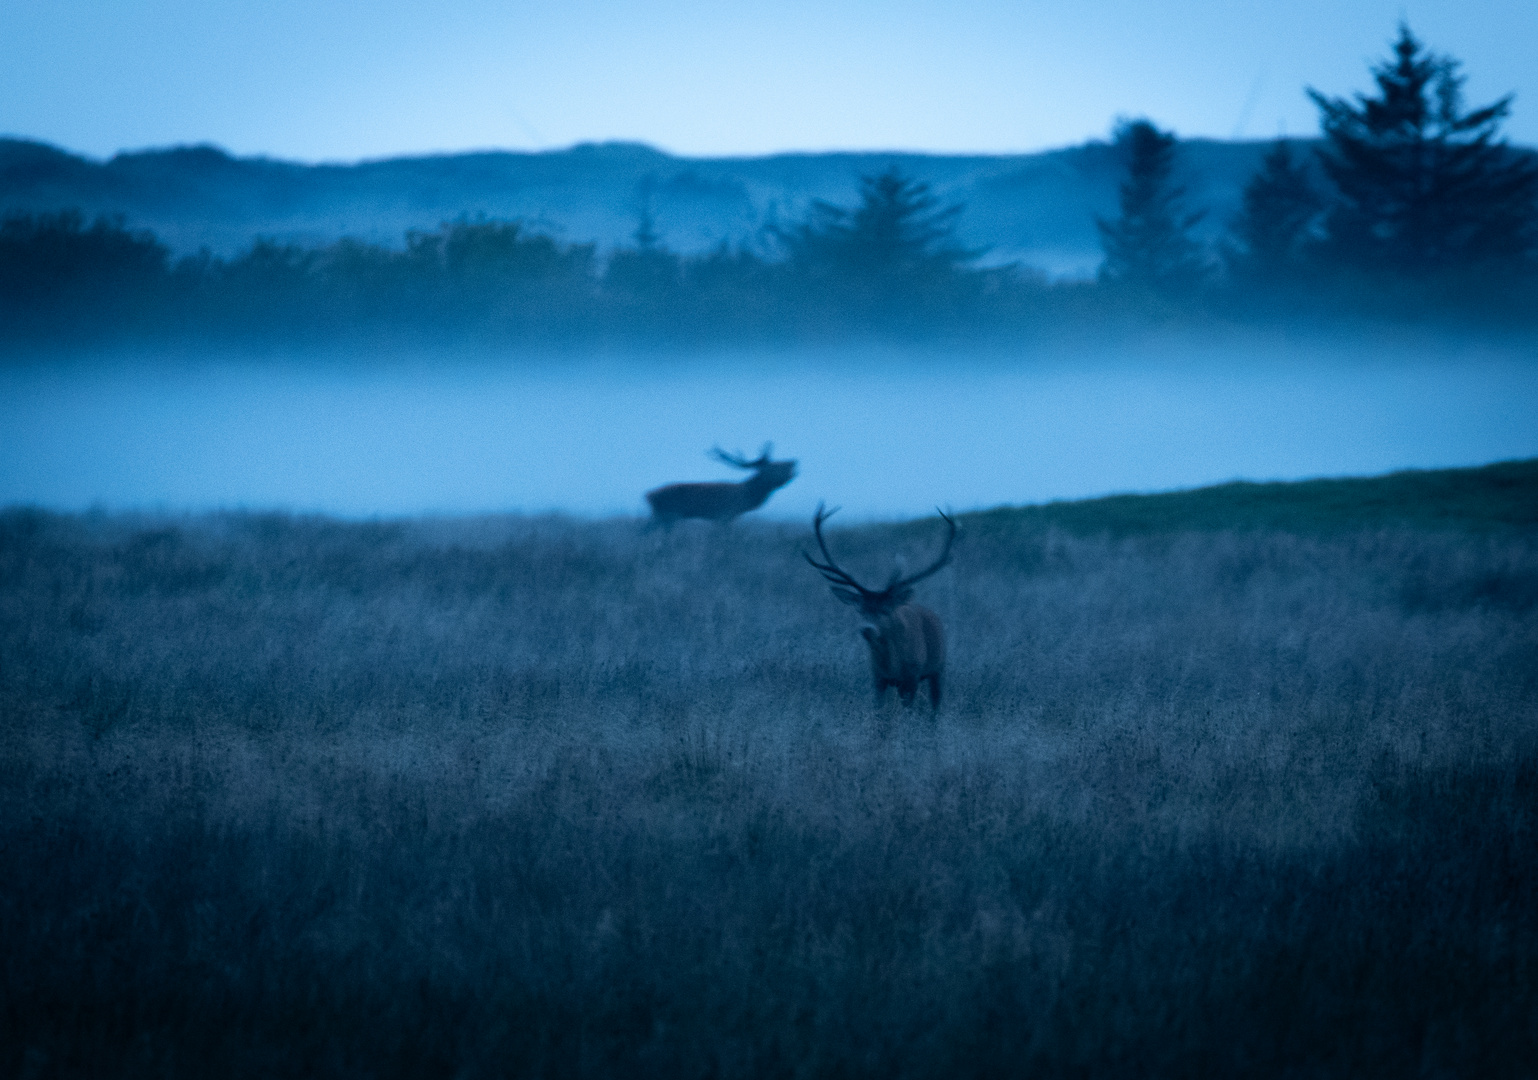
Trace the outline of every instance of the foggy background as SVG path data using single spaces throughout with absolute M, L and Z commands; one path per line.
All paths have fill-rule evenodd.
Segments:
M 61 508 L 279 508 L 347 515 L 564 511 L 581 515 L 640 514 L 643 491 L 668 481 L 740 479 L 744 474 L 705 457 L 712 445 L 754 454 L 764 440 L 801 462 L 800 475 L 758 513 L 804 519 L 820 499 L 844 504 L 846 519 L 925 515 L 938 505 L 958 510 L 1223 482 L 1367 474 L 1412 467 L 1446 467 L 1538 455 L 1538 347 L 1529 342 L 1484 343 L 1408 333 L 1365 343 L 1315 339 L 1170 340 L 1055 350 L 995 349 L 966 355 L 894 347 L 685 355 L 607 355 L 600 358 L 412 355 L 230 360 L 214 365 L 121 355 L 111 361 L 0 370 L 0 503 L 32 503 Z
M 1232 258 L 1236 223 L 1277 135 L 1295 136 L 1296 175 L 1322 191 L 1320 109 L 1305 90 L 1360 101 L 1405 23 L 1436 62 L 1454 57 L 1469 108 L 1515 94 L 1513 111 L 1494 125 L 1515 148 L 1486 169 L 1523 166 L 1538 135 L 1527 99 L 1538 26 L 1523 2 L 1217 5 L 873 4 L 746 6 L 449 3 L 430 14 L 388 3 L 363 20 L 343 5 L 153 3 L 128 9 L 26 1 L 0 15 L 0 164 L 6 340 L 0 342 L 0 504 L 120 508 L 274 507 L 349 515 L 563 511 L 579 515 L 637 514 L 651 486 L 739 476 L 704 455 L 711 446 L 799 458 L 802 473 L 764 512 L 801 518 L 823 497 L 874 517 L 1200 485 L 1467 465 L 1536 454 L 1532 251 L 1471 244 L 1467 260 L 1404 268 L 1398 251 L 1359 245 L 1321 202 L 1293 227 L 1275 266 Z M 1141 220 L 1124 198 L 1137 159 L 1159 172 L 1173 243 L 1117 265 L 1111 223 Z M 887 208 L 910 233 L 889 265 L 847 241 L 884 175 L 900 186 Z M 1175 155 L 1161 166 L 1132 151 L 1138 126 Z

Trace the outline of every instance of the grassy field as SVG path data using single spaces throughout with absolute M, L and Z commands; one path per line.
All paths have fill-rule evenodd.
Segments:
M 0 512 L 0 1074 L 8 1076 L 451 1076 L 1532 1075 L 1538 1032 L 1538 462 L 1372 479 L 1220 488 L 963 515 L 954 565 L 919 588 L 949 626 L 952 658 L 945 710 L 872 708 L 858 624 L 800 557 L 811 528 L 751 522 L 647 532 L 639 522 L 504 518 L 356 523 L 253 513 L 176 518 Z M 938 521 L 828 530 L 842 564 L 877 579 L 900 553 L 919 566 L 942 536 Z

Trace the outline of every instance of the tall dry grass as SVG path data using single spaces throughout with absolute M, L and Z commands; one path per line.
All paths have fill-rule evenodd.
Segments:
M 158 518 L 0 514 L 0 1070 L 9 1075 L 1293 1075 L 1524 1074 L 1538 1057 L 1538 541 L 1530 531 L 1163 532 L 1113 540 L 965 518 L 954 565 L 920 589 L 950 627 L 952 659 L 944 711 L 873 709 L 857 626 L 798 555 L 808 528 L 744 523 L 647 533 L 638 523 L 524 519 L 359 523 L 258 515 Z M 940 534 L 926 523 L 829 532 L 842 564 L 875 579 L 897 551 L 922 561 Z

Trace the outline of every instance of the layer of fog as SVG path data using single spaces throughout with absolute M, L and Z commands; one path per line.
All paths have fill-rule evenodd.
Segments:
M 893 349 L 627 357 L 446 356 L 205 358 L 122 356 L 15 365 L 0 370 L 0 502 L 66 509 L 282 509 L 354 516 L 515 511 L 599 515 L 643 513 L 643 491 L 669 481 L 733 479 L 739 474 L 704 455 L 714 445 L 752 453 L 772 439 L 778 455 L 799 458 L 802 474 L 763 511 L 775 517 L 804 518 L 821 499 L 845 505 L 847 517 L 902 516 L 1122 492 L 1168 490 L 1236 479 L 1285 479 L 1478 464 L 1538 454 L 1538 345 L 1407 337 L 1352 344 L 1317 339 L 1198 342 L 1166 338 L 1138 345 L 1006 350 L 964 355 Z

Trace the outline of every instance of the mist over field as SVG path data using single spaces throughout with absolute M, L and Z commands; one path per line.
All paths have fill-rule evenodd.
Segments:
M 919 516 L 939 505 L 961 510 L 1126 492 L 1168 490 L 1236 479 L 1273 480 L 1475 464 L 1538 455 L 1538 347 L 1529 342 L 1404 331 L 1344 338 L 1312 334 L 1150 335 L 1140 339 L 982 349 L 878 346 L 839 349 L 612 352 L 595 356 L 404 351 L 213 357 L 200 353 L 124 354 L 0 368 L 0 503 L 69 508 L 279 508 L 353 516 L 502 512 L 631 515 L 644 512 L 641 493 L 667 481 L 740 479 L 741 473 L 705 457 L 711 446 L 755 452 L 764 441 L 801 462 L 800 477 L 770 499 L 762 515 L 806 521 L 819 500 L 843 504 L 854 518 Z

